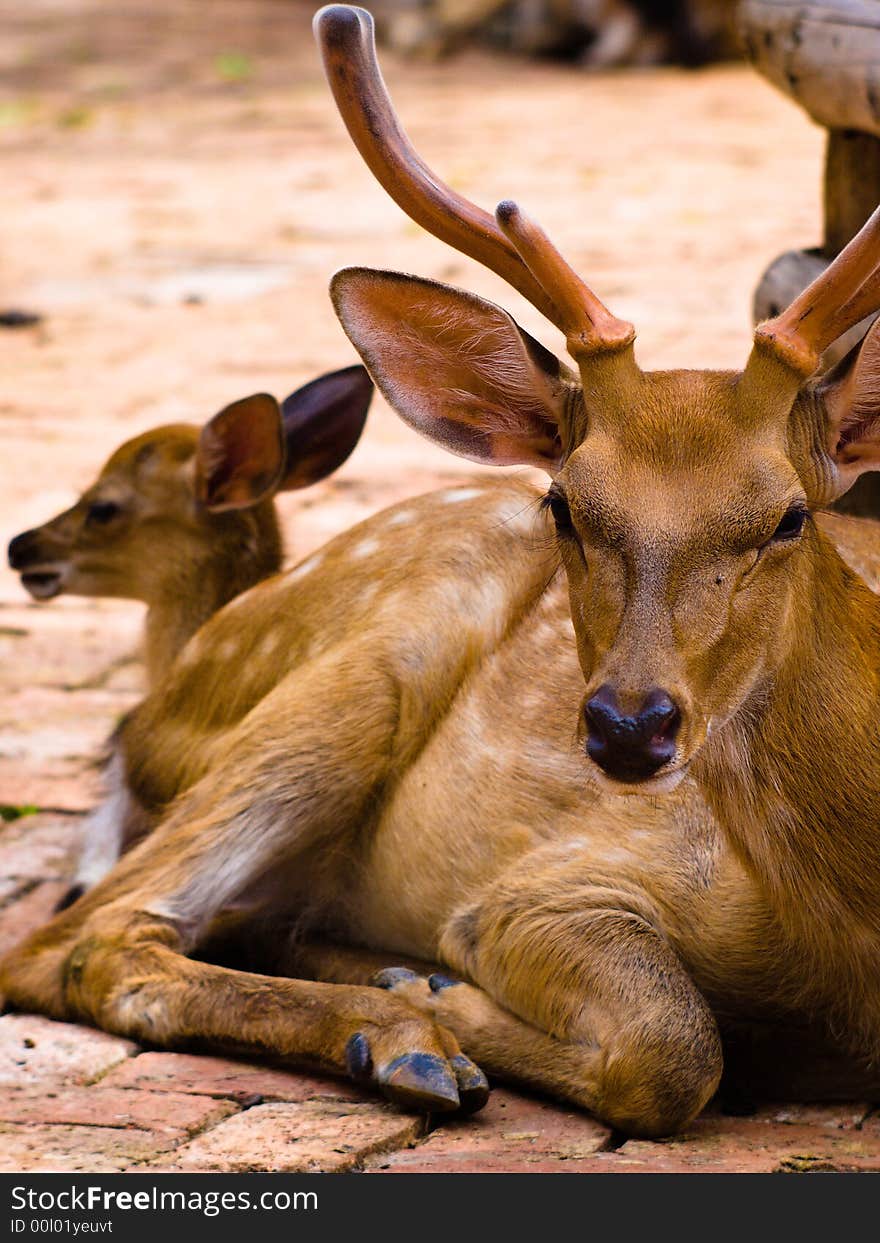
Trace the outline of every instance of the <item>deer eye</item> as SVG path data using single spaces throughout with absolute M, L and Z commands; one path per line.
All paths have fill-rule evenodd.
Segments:
M 560 535 L 566 535 L 573 532 L 573 525 L 567 500 L 560 492 L 549 491 L 544 499 L 544 505 L 549 509 L 555 523 L 557 531 Z
M 87 512 L 86 521 L 91 525 L 105 525 L 114 519 L 120 512 L 120 506 L 114 502 L 110 501 L 97 501 L 90 505 Z
M 790 541 L 798 538 L 802 532 L 807 516 L 807 510 L 799 505 L 789 509 L 785 514 L 771 537 L 771 541 Z

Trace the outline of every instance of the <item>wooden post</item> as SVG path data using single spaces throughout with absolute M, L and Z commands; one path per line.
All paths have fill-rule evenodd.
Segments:
M 803 108 L 813 120 L 828 130 L 824 182 L 824 232 L 821 246 L 811 251 L 789 252 L 777 258 L 764 273 L 755 294 L 753 310 L 755 321 L 775 315 L 806 287 L 850 240 L 880 203 L 880 2 L 872 0 L 741 0 L 738 17 L 742 42 L 756 69 Z M 833 507 L 840 512 L 880 518 L 880 473 L 865 474 Z M 823 369 L 832 365 L 858 343 L 874 317 L 869 317 L 838 341 L 823 355 Z
M 741 0 L 738 16 L 743 43 L 755 67 L 829 132 L 825 170 L 823 255 L 829 259 L 838 254 L 880 202 L 880 5 L 874 0 Z
M 831 129 L 828 134 L 826 153 L 824 188 L 824 229 L 823 252 L 831 260 L 858 231 L 861 226 L 880 203 L 880 136 L 852 130 Z

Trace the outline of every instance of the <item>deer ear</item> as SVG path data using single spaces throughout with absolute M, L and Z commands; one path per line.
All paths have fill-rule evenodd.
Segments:
M 289 395 L 281 405 L 287 451 L 287 468 L 280 484 L 281 491 L 306 487 L 331 474 L 348 458 L 360 438 L 373 394 L 373 385 L 365 368 L 359 364 L 320 376 Z
M 392 408 L 413 428 L 457 454 L 479 462 L 498 465 L 528 464 L 552 471 L 560 464 L 563 450 L 559 427 L 571 378 L 558 359 L 522 330 L 503 309 L 471 295 L 431 281 L 394 273 L 352 267 L 336 274 L 331 284 L 331 296 L 342 325 Z
M 871 326 L 865 337 L 822 381 L 819 388 L 827 416 L 827 451 L 837 466 L 840 484 L 839 493 L 846 492 L 862 473 L 880 470 L 880 319 Z
M 226 406 L 202 428 L 196 450 L 195 465 L 195 492 L 197 500 L 213 513 L 253 506 L 272 494 L 277 488 L 284 469 L 285 451 L 281 412 L 276 399 L 266 394 L 256 394 Z

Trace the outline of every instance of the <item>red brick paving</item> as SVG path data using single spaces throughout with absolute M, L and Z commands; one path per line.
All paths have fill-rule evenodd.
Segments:
M 155 1092 L 192 1093 L 235 1100 L 243 1104 L 258 1104 L 264 1101 L 282 1101 L 331 1100 L 364 1101 L 370 1099 L 353 1084 L 343 1079 L 297 1074 L 215 1057 L 168 1053 L 148 1052 L 113 1069 L 102 1082 L 106 1085 L 143 1088 Z
M 416 1141 L 424 1127 L 419 1117 L 407 1116 L 381 1104 L 307 1101 L 299 1103 L 275 1103 L 258 1105 L 226 1121 L 179 1148 L 175 1154 L 174 1168 L 189 1171 L 341 1172 L 358 1166 L 374 1153 L 400 1148 Z M 165 1169 L 171 1168 L 165 1158 L 162 1163 Z

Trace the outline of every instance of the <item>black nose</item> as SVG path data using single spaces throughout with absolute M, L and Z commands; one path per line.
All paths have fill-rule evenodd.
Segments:
M 25 568 L 36 559 L 38 532 L 34 530 L 28 530 L 12 539 L 8 546 L 8 562 L 10 567 L 15 570 L 20 570 Z
M 614 688 L 604 684 L 585 705 L 584 712 L 587 729 L 586 753 L 607 773 L 620 781 L 635 781 L 650 777 L 673 758 L 676 750 L 675 740 L 681 721 L 681 711 L 665 691 L 653 689 L 646 695 L 638 712 L 631 716 L 622 714 Z

